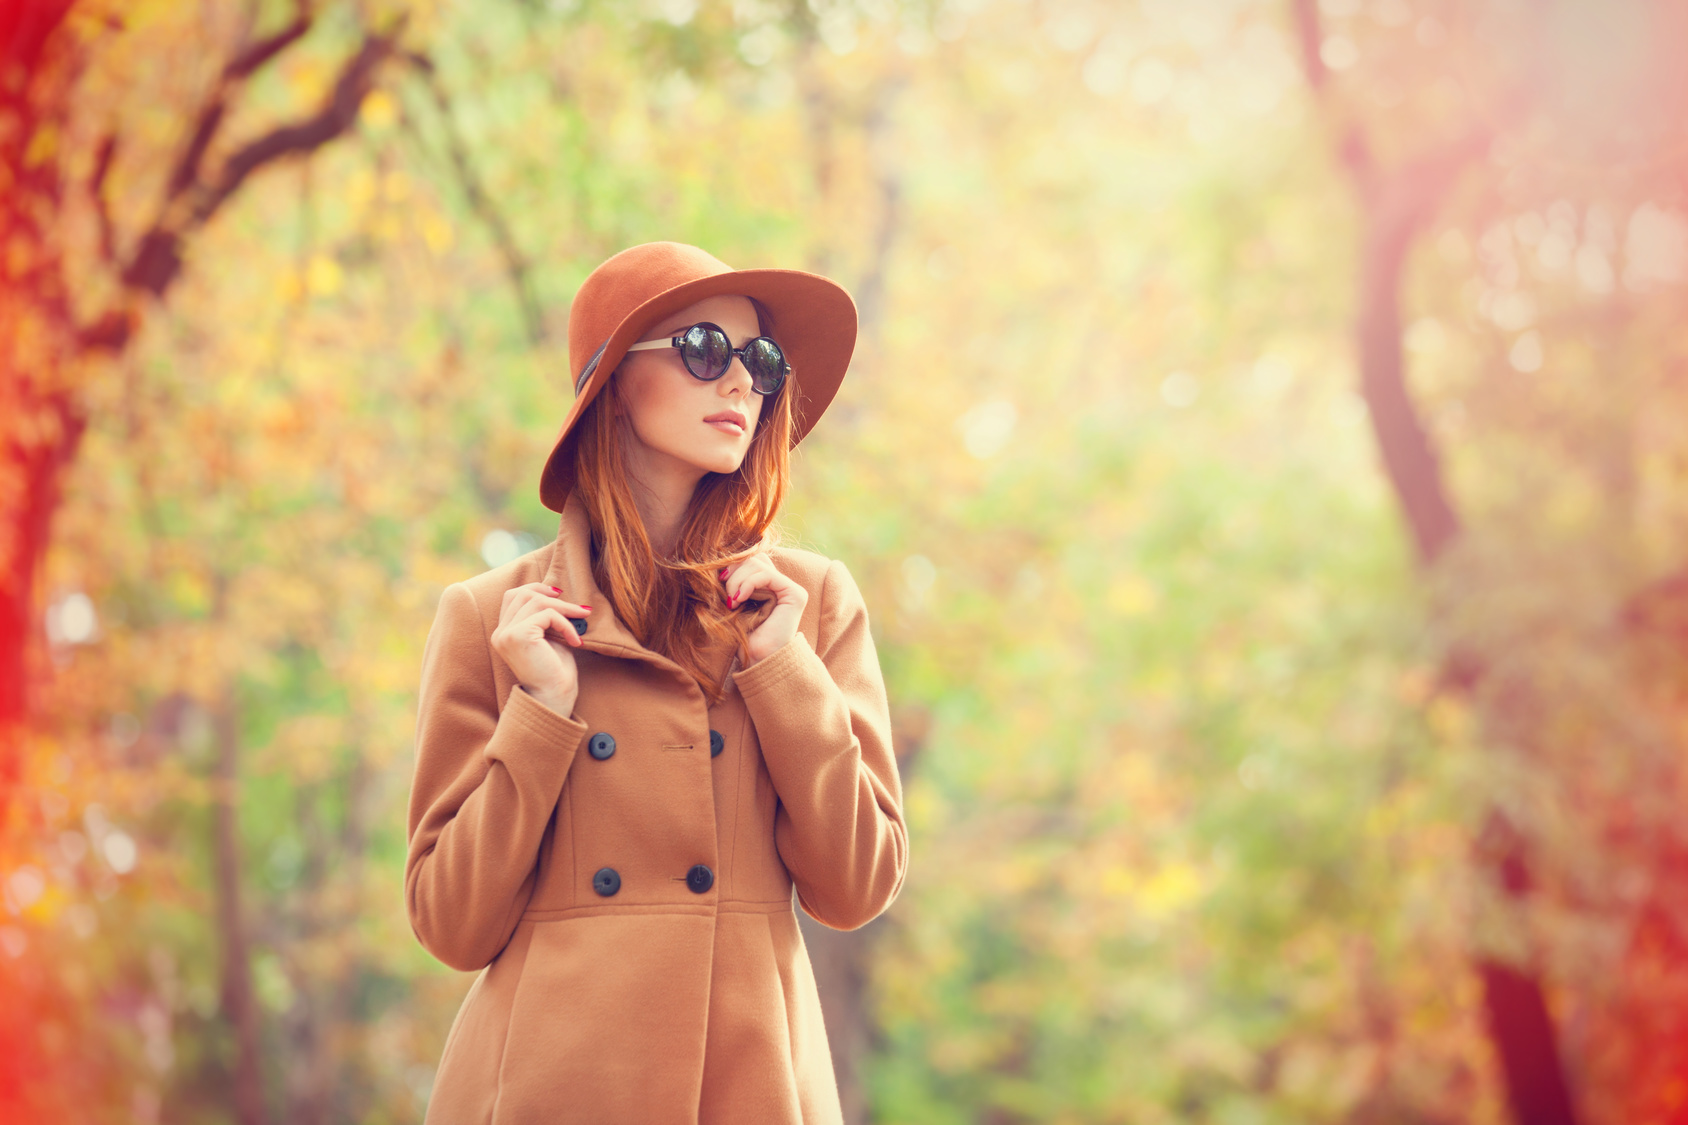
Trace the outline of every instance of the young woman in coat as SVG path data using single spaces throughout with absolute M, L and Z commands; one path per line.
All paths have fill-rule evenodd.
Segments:
M 408 914 L 419 941 L 447 966 L 479 973 L 449 1032 L 426 1117 L 434 1125 L 840 1122 L 840 1108 L 815 984 L 792 901 L 832 928 L 859 928 L 891 904 L 907 870 L 907 841 L 884 688 L 862 596 L 843 563 L 770 543 L 788 479 L 788 451 L 820 417 L 842 380 L 856 336 L 855 304 L 835 282 L 795 270 L 733 270 L 694 246 L 652 242 L 611 257 L 585 281 L 569 314 L 576 397 L 541 479 L 541 498 L 562 516 L 554 543 L 444 590 L 423 658 L 406 876 Z

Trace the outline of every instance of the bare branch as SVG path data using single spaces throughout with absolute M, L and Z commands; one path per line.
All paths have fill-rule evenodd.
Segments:
M 1449 496 L 1439 457 L 1406 385 L 1402 350 L 1399 287 L 1411 241 L 1467 165 L 1487 148 L 1487 130 L 1474 130 L 1386 176 L 1365 201 L 1366 222 L 1362 256 L 1357 330 L 1361 383 L 1382 459 L 1405 514 L 1421 563 L 1432 564 L 1460 532 L 1461 522 Z
M 346 62 L 327 101 L 315 115 L 302 121 L 275 129 L 244 146 L 228 159 L 217 182 L 199 202 L 194 211 L 195 220 L 201 222 L 209 218 L 250 174 L 266 164 L 284 157 L 310 152 L 347 131 L 355 121 L 363 100 L 372 87 L 375 70 L 392 53 L 400 26 L 385 34 L 367 36 L 358 52 Z
M 1304 74 L 1309 86 L 1317 96 L 1324 96 L 1327 87 L 1329 72 L 1320 53 L 1323 38 L 1317 0 L 1291 0 L 1292 16 L 1296 31 Z
M 470 209 L 487 228 L 498 251 L 520 307 L 529 341 L 534 344 L 542 343 L 546 336 L 542 310 L 533 292 L 529 274 L 530 264 L 519 248 L 506 219 L 482 184 L 457 127 L 450 99 L 430 58 L 419 52 L 410 52 L 406 57 L 428 91 L 442 121 L 448 158 Z
M 99 230 L 100 258 L 109 264 L 116 260 L 114 229 L 109 207 L 104 192 L 104 186 L 115 156 L 117 141 L 115 133 L 109 131 L 101 140 L 96 150 L 95 163 L 90 175 L 88 191 L 95 209 Z
M 293 22 L 276 34 L 252 43 L 239 53 L 224 67 L 223 78 L 226 83 L 245 79 L 309 31 L 314 20 L 308 0 L 297 0 L 295 7 L 296 13 Z
M 284 158 L 309 153 L 346 132 L 355 123 L 362 101 L 372 87 L 375 71 L 392 52 L 405 20 L 401 19 L 389 33 L 367 35 L 358 51 L 346 61 L 329 97 L 316 113 L 303 120 L 279 127 L 247 143 L 228 158 L 214 184 L 202 190 L 187 218 L 176 218 L 168 207 L 142 236 L 132 260 L 121 276 L 126 287 L 161 295 L 178 273 L 182 263 L 180 243 L 187 230 L 204 224 L 255 170 Z M 201 116 L 201 126 L 178 168 L 196 179 L 198 162 L 203 150 L 199 135 L 213 130 L 222 112 L 221 94 L 217 94 Z M 188 191 L 192 178 L 173 194 Z
M 226 107 L 223 90 L 219 88 L 201 109 L 188 143 L 184 148 L 167 182 L 165 191 L 167 199 L 176 199 L 197 183 L 202 160 L 222 122 Z

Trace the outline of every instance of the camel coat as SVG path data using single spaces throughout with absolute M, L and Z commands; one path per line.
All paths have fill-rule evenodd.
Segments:
M 792 901 L 832 928 L 859 928 L 886 909 L 899 890 L 907 865 L 907 838 L 883 684 L 862 596 L 844 565 L 808 551 L 774 548 L 771 561 L 810 593 L 797 636 L 754 666 L 733 671 L 726 697 L 714 707 L 680 666 L 640 646 L 615 618 L 590 575 L 588 521 L 577 497 L 569 496 L 554 543 L 444 590 L 423 654 L 416 764 L 408 811 L 407 907 L 413 930 L 426 949 L 450 967 L 479 972 L 448 1034 L 426 1117 L 430 1125 L 496 1125 L 840 1122 L 841 1114 L 816 987 Z M 505 589 L 535 581 L 559 586 L 565 599 L 594 607 L 583 649 L 574 649 L 581 687 L 573 716 L 559 715 L 520 689 L 489 643 Z

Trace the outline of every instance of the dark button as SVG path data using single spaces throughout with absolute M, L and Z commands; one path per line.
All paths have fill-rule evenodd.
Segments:
M 574 627 L 578 635 L 584 635 L 587 630 L 587 619 L 583 618 L 569 618 Z
M 720 755 L 724 749 L 724 738 L 718 731 L 710 730 L 710 753 L 712 758 Z
M 616 752 L 616 744 L 614 738 L 609 734 L 601 732 L 592 735 L 589 741 L 589 753 L 595 760 L 604 760 L 609 758 Z
M 598 870 L 593 877 L 593 889 L 601 896 L 607 897 L 615 895 L 619 891 L 621 884 L 621 879 L 617 871 L 609 867 L 605 867 Z
M 686 879 L 689 889 L 695 893 L 701 894 L 707 892 L 713 885 L 714 877 L 710 868 L 702 863 L 692 867 L 688 872 Z

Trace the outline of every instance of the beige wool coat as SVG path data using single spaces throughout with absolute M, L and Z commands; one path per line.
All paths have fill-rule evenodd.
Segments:
M 734 668 L 726 697 L 714 707 L 679 665 L 642 647 L 614 618 L 589 566 L 589 524 L 577 497 L 569 496 L 554 543 L 444 590 L 423 659 L 405 885 L 410 924 L 424 947 L 449 967 L 479 972 L 450 1029 L 428 1107 L 429 1125 L 495 1125 L 839 1122 L 841 1114 L 815 982 L 794 911 L 792 894 L 813 917 L 834 928 L 859 928 L 889 906 L 905 877 L 908 847 L 884 687 L 862 597 L 844 564 L 804 550 L 774 548 L 770 559 L 810 594 L 796 637 L 748 669 Z M 506 589 L 536 580 L 560 587 L 566 600 L 594 606 L 577 660 L 580 688 L 574 715 L 559 715 L 520 689 L 489 643 Z

